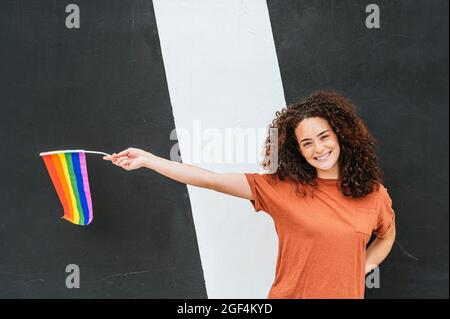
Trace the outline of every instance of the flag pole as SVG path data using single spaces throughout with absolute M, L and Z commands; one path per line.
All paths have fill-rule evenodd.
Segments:
M 61 150 L 45 152 L 41 152 L 39 155 L 41 156 L 54 154 L 63 153 L 77 153 L 82 152 L 86 153 L 99 154 L 107 156 L 112 156 L 109 154 L 104 152 L 98 151 L 91 151 L 85 150 L 79 149 L 81 150 Z
M 83 151 L 86 153 L 99 154 L 107 156 L 111 156 L 111 155 L 104 152 L 98 151 Z

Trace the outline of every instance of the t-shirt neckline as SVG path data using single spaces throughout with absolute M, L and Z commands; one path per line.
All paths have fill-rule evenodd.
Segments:
M 317 177 L 316 178 L 318 184 L 323 185 L 327 185 L 334 186 L 338 185 L 339 179 L 328 179 Z

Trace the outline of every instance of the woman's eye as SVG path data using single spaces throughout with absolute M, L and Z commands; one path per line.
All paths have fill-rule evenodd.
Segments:
M 327 138 L 328 138 L 328 135 L 324 136 L 323 135 L 322 139 Z
M 306 147 L 310 145 L 310 143 L 307 143 L 303 144 L 304 147 Z

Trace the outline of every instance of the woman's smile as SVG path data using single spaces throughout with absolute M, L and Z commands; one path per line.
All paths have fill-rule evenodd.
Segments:
M 331 153 L 331 151 L 329 151 L 329 152 L 321 156 L 314 157 L 314 159 L 320 162 L 325 162 L 329 157 Z

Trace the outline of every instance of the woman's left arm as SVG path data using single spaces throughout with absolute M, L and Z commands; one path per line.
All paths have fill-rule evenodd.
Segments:
M 395 223 L 394 223 L 391 228 L 385 236 L 376 238 L 368 248 L 366 252 L 365 271 L 366 274 L 378 266 L 386 257 L 389 253 L 395 241 L 396 234 Z

